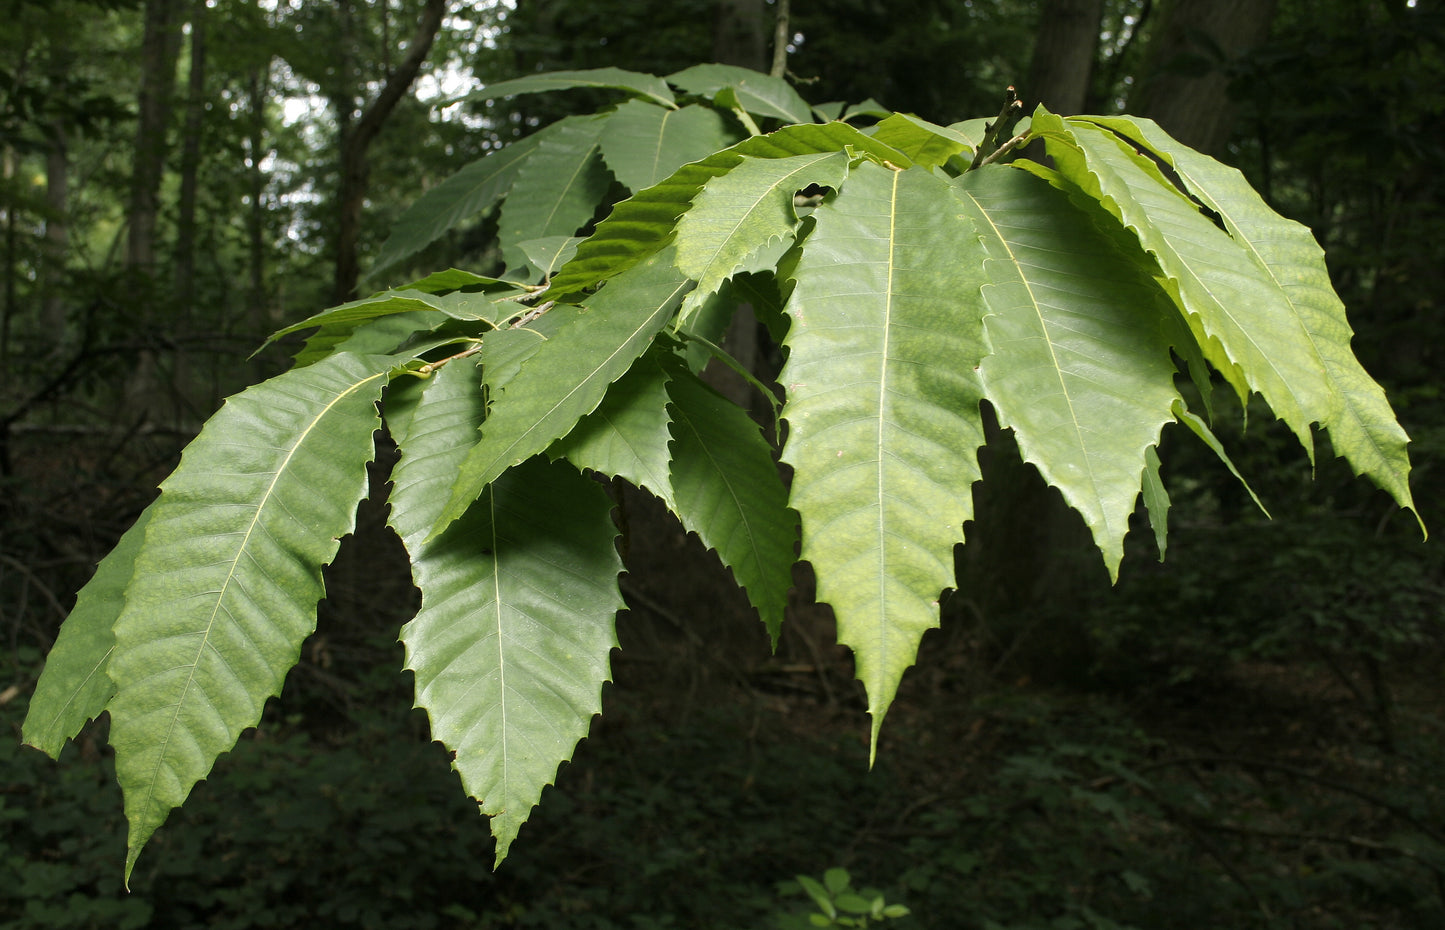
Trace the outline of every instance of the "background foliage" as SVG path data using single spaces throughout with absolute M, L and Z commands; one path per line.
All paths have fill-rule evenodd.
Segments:
M 1382 498 L 1323 457 L 1314 485 L 1290 436 L 1259 414 L 1235 459 L 1276 518 L 1271 524 L 1186 444 L 1167 449 L 1176 531 L 1168 567 L 1126 558 L 1117 591 L 1067 553 L 1039 572 L 1036 552 L 1087 552 L 1066 542 L 1081 528 L 980 510 L 970 536 L 1012 553 L 1002 574 L 964 549 L 959 572 L 982 579 L 957 598 L 900 694 L 875 774 L 864 777 L 858 699 L 827 619 L 800 602 L 774 660 L 734 594 L 679 531 L 632 502 L 634 565 L 691 553 L 693 569 L 635 573 L 609 709 L 502 872 L 488 878 L 486 824 L 465 804 L 420 726 L 395 717 L 410 691 L 387 633 L 414 605 L 394 544 L 375 540 L 334 567 L 324 623 L 266 719 L 156 842 L 204 851 L 192 876 L 138 875 L 135 895 L 118 895 L 122 843 L 103 750 L 92 738 L 56 770 L 35 753 L 7 750 L 0 785 L 7 859 L 24 879 L 0 911 L 16 926 L 286 924 L 294 897 L 346 924 L 405 910 L 469 924 L 715 925 L 808 907 L 772 883 L 840 864 L 913 910 L 907 921 L 950 926 L 1432 926 L 1440 923 L 1439 557 Z M 171 248 L 144 270 L 124 261 L 141 4 L 21 4 L 4 41 L 5 240 L 3 631 L 9 646 L 2 714 L 12 731 L 71 594 L 146 502 L 179 448 L 221 397 L 276 363 L 236 363 L 270 329 L 329 302 L 337 123 L 326 80 L 341 33 L 331 5 L 215 4 L 205 90 L 194 296 L 183 301 Z M 1269 43 L 1247 51 L 1199 48 L 1169 66 L 1230 76 L 1237 117 L 1225 152 L 1280 209 L 1311 224 L 1329 253 L 1366 368 L 1385 384 L 1413 440 L 1420 511 L 1439 514 L 1437 240 L 1439 12 L 1428 5 L 1280 1 Z M 1049 3 L 891 6 L 865 33 L 848 5 L 797 4 L 794 73 L 866 84 L 846 50 L 931 38 L 913 71 L 958 84 L 954 96 L 895 83 L 805 88 L 810 100 L 876 98 L 941 122 L 953 117 L 937 99 L 978 100 L 957 116 L 988 111 L 1002 81 L 1018 79 Z M 708 26 L 717 5 L 625 4 L 650 30 L 568 26 L 589 4 L 530 3 L 513 12 L 455 6 L 417 91 L 449 61 L 465 61 L 484 80 L 542 68 L 614 65 L 663 72 L 714 56 Z M 416 190 L 553 115 L 530 97 L 477 106 L 471 125 L 405 99 L 371 151 L 371 196 L 362 249 L 372 253 Z M 1105 26 L 1149 11 L 1135 39 L 1115 31 L 1096 47 L 1095 94 L 1123 105 L 1162 12 L 1148 4 L 1108 3 Z M 419 9 L 355 4 L 357 59 L 383 75 Z M 436 241 L 417 266 L 487 268 L 492 218 Z M 56 126 L 65 129 L 69 193 L 59 213 L 48 202 Z M 172 149 L 161 241 L 178 230 L 181 151 Z M 67 59 L 49 15 L 85 22 L 95 37 Z M 1034 477 L 995 455 L 985 472 L 1028 488 Z M 417 867 L 412 883 L 363 880 L 397 866 Z M 722 719 L 700 710 L 724 696 L 744 709 Z M 427 906 L 378 900 L 424 887 Z M 70 232 L 63 253 L 48 248 L 58 216 Z M 156 869 L 179 868 L 189 855 L 156 855 Z M 819 803 L 797 817 L 798 783 Z M 1218 895 L 1197 895 L 1201 874 L 1217 881 Z M 178 80 L 173 139 L 184 124 Z

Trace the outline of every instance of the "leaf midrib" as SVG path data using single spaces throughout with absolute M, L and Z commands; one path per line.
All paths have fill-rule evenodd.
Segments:
M 168 724 L 165 736 L 160 742 L 156 760 L 148 780 L 146 793 L 142 803 L 142 810 L 148 810 L 153 802 L 155 787 L 177 724 L 188 695 L 194 683 L 201 658 L 210 642 L 222 604 L 236 574 L 237 566 L 246 552 L 251 538 L 260 522 L 261 515 L 271 501 L 280 478 L 299 450 L 318 425 L 342 400 L 372 381 L 384 376 L 385 372 L 378 372 L 347 387 L 324 406 L 306 427 L 297 434 L 296 440 L 287 451 L 260 500 L 230 563 L 227 575 L 215 597 L 215 602 L 201 635 L 201 641 L 194 660 L 189 664 L 187 677 Z

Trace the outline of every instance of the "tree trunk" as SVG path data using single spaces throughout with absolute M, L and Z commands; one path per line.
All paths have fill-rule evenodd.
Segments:
M 128 218 L 128 265 L 150 272 L 155 264 L 155 234 L 159 203 L 159 193 L 167 151 L 167 125 L 172 101 L 181 34 L 177 0 L 146 0 L 141 55 L 141 74 L 134 162 Z
M 250 124 L 246 139 L 249 203 L 246 218 L 248 255 L 247 307 L 256 334 L 274 328 L 266 296 L 265 275 L 265 210 L 262 202 L 266 180 L 262 165 L 266 152 L 266 130 L 265 103 L 269 90 L 270 61 L 250 74 L 247 89 Z
M 1103 0 L 1045 0 L 1042 6 L 1040 23 L 1027 82 L 1021 89 L 1021 97 L 1026 101 L 1025 112 L 1031 112 L 1035 103 L 1041 103 L 1055 114 L 1070 115 L 1082 112 L 1091 82 L 1103 16 Z
M 182 144 L 174 268 L 177 307 L 182 315 L 189 319 L 193 310 L 194 292 L 196 208 L 205 98 L 205 21 L 207 10 L 206 0 L 195 0 L 192 9 L 188 90 Z
M 713 53 L 714 61 L 762 71 L 768 70 L 772 62 L 766 51 L 767 31 L 762 0 L 717 0 Z M 759 374 L 761 348 L 756 316 L 751 304 L 741 304 L 736 311 L 720 345 L 746 370 Z M 705 373 L 706 380 L 728 398 L 746 409 L 757 400 L 752 387 L 732 370 L 714 362 Z M 786 16 L 786 9 L 779 9 L 778 16 Z
M 987 445 L 979 457 L 985 480 L 974 487 L 975 517 L 966 531 L 967 543 L 957 564 L 958 597 L 970 606 L 968 617 L 980 618 L 1008 673 L 1030 677 L 1047 684 L 1077 683 L 1091 665 L 1091 649 L 1080 606 L 1107 581 L 1096 556 L 1080 557 L 1093 549 L 1087 527 L 1056 491 L 1044 484 L 1035 468 L 1021 460 L 1011 432 L 999 428 L 991 415 L 984 420 Z M 1038 102 L 1057 114 L 1070 115 L 1084 111 L 1098 49 L 1103 9 L 1102 0 L 1045 0 L 1028 80 L 1021 90 L 1027 113 Z M 1035 142 L 1026 154 L 1033 159 L 1047 160 L 1041 143 Z
M 338 304 L 354 297 L 359 274 L 358 245 L 369 170 L 367 151 L 400 100 L 406 94 L 430 51 L 440 27 L 445 9 L 445 0 L 427 0 L 404 58 L 387 78 L 382 90 L 352 127 L 348 107 L 347 119 L 337 118 L 341 131 L 339 213 L 333 298 Z
M 68 141 L 65 127 L 56 122 L 47 133 L 50 145 L 46 153 L 46 181 L 45 262 L 43 270 L 43 297 L 40 314 L 42 330 L 53 338 L 52 352 L 62 348 L 66 331 L 66 311 L 65 292 L 68 283 L 65 268 L 69 246 L 68 205 L 69 199 L 68 172 Z
M 763 0 L 717 0 L 713 53 L 716 62 L 766 71 L 770 63 L 766 56 L 764 8 Z
M 1230 72 L 1235 62 L 1266 40 L 1276 7 L 1276 0 L 1166 0 L 1160 7 L 1158 19 L 1144 59 L 1140 82 L 1130 98 L 1130 113 L 1151 118 L 1181 142 L 1206 153 L 1217 154 L 1226 147 L 1236 110 L 1229 96 Z

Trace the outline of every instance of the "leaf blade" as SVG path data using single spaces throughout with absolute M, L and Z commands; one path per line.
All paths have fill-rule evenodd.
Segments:
M 565 458 L 577 468 L 623 479 L 654 494 L 671 510 L 676 510 L 669 470 L 669 449 L 668 377 L 653 352 L 641 356 L 624 375 L 610 386 L 600 405 L 580 420 L 572 430 L 548 449 L 549 456 Z
M 715 392 L 679 363 L 667 384 L 671 414 L 671 453 L 670 478 L 675 493 L 675 511 L 687 529 L 696 533 L 733 573 L 766 626 L 775 647 L 778 639 L 791 578 L 799 522 L 787 505 L 788 494 L 759 427 L 736 405 Z
M 1357 474 L 1365 474 L 1418 519 L 1423 534 L 1426 528 L 1415 506 L 1409 486 L 1408 437 L 1398 423 L 1381 386 L 1363 369 L 1349 347 L 1353 335 L 1344 307 L 1329 280 L 1320 247 L 1307 227 L 1279 216 L 1265 204 L 1239 173 L 1177 143 L 1149 120 L 1138 118 L 1093 118 L 1095 124 L 1116 131 L 1162 158 L 1177 171 L 1186 188 L 1220 216 L 1229 234 L 1264 269 L 1305 331 L 1312 352 L 1323 370 L 1325 388 L 1334 402 L 1327 407 L 1322 404 L 1310 412 L 1328 432 L 1336 454 L 1343 456 Z
M 487 100 L 530 93 L 540 93 L 579 88 L 587 88 L 620 90 L 652 101 L 661 106 L 670 107 L 675 106 L 675 98 L 664 80 L 653 75 L 612 67 L 594 69 L 566 70 L 536 74 L 494 83 L 466 95 L 453 102 L 470 99 Z
M 778 240 L 790 239 L 799 221 L 793 205 L 794 193 L 811 185 L 837 188 L 848 172 L 848 153 L 837 151 L 776 158 L 747 157 L 725 174 L 706 183 L 694 199 L 691 208 L 679 218 L 677 229 L 677 264 L 682 271 L 699 283 L 688 302 L 696 303 L 715 292 L 723 281 L 737 273 L 765 270 L 762 265 L 753 266 L 749 261 L 764 252 L 771 255 Z
M 690 105 L 670 110 L 633 100 L 623 104 L 607 118 L 599 140 L 604 161 L 617 179 L 631 191 L 643 190 L 667 178 L 685 164 L 702 159 L 737 141 L 737 135 L 728 128 L 721 114 L 709 107 Z
M 609 216 L 600 223 L 593 235 L 579 245 L 576 256 L 553 277 L 553 293 L 560 296 L 588 289 L 656 253 L 671 242 L 678 218 L 689 209 L 692 200 L 708 181 L 733 169 L 746 157 L 773 158 L 845 150 L 866 153 L 904 168 L 911 164 L 907 156 L 842 122 L 823 124 L 804 124 L 784 127 L 766 135 L 752 137 L 700 161 L 683 166 L 665 180 L 616 204 Z
M 812 109 L 787 81 L 743 67 L 713 63 L 696 65 L 668 76 L 668 82 L 690 93 L 710 98 L 726 88 L 731 88 L 744 109 L 756 116 L 779 119 L 789 123 L 811 123 Z
M 590 302 L 585 312 L 558 307 L 546 314 L 567 320 L 549 339 L 540 342 L 505 385 L 494 392 L 492 412 L 483 427 L 481 441 L 471 448 L 458 473 L 452 494 L 434 533 L 461 515 L 486 486 L 507 469 L 540 452 L 571 430 L 580 418 L 598 407 L 609 385 L 623 375 L 670 318 L 689 283 L 674 269 L 670 251 L 653 257 L 608 284 Z M 572 318 L 559 317 L 570 310 Z
M 971 224 L 950 202 L 945 181 L 923 170 L 893 171 L 866 163 L 855 168 L 839 195 L 813 213 L 816 225 L 800 249 L 788 311 L 793 323 L 784 341 L 790 353 L 780 378 L 789 395 L 783 412 L 790 429 L 782 459 L 795 469 L 790 504 L 802 516 L 802 557 L 816 565 L 819 599 L 834 606 L 840 640 L 854 649 L 858 676 L 867 687 L 875 748 L 880 722 L 924 632 L 938 623 L 938 596 L 953 583 L 953 549 L 972 510 L 967 488 L 979 477 L 976 451 L 983 441 L 976 367 L 984 351 L 977 299 L 978 263 L 959 259 L 959 249 L 978 241 Z
M 499 236 L 504 258 L 509 268 L 527 267 L 528 260 L 521 244 L 534 240 L 557 236 L 572 236 L 593 217 L 609 186 L 610 178 L 599 154 L 599 138 L 606 118 L 566 118 L 556 124 L 518 171 L 501 213 Z
M 91 580 L 78 592 L 76 605 L 63 623 L 35 689 L 22 730 L 24 741 L 57 760 L 66 740 L 74 737 L 87 721 L 103 713 L 115 689 L 106 671 L 115 647 L 113 624 L 124 608 L 124 590 L 134 574 L 135 564 L 154 505 L 148 507 L 99 564 Z
M 952 185 L 977 225 L 988 253 L 985 330 L 991 350 L 979 370 L 989 399 L 998 412 L 1000 424 L 1014 429 L 1021 452 L 1084 518 L 1113 578 L 1117 573 L 1129 520 L 1139 496 L 1147 447 L 1156 446 L 1161 428 L 1173 419 L 1171 406 L 1177 394 L 1161 314 L 1173 312 L 1143 271 L 1067 194 L 1026 172 L 1000 167 L 968 172 Z
M 613 620 L 622 603 L 616 580 L 620 569 L 607 495 L 568 466 L 532 459 L 496 481 L 458 522 L 433 541 L 426 538 L 445 498 L 445 489 L 484 413 L 476 366 L 451 363 L 424 384 L 413 383 L 388 396 L 389 423 L 403 454 L 394 472 L 391 521 L 412 557 L 414 579 L 423 596 L 420 610 L 401 630 L 409 668 L 415 673 L 417 706 L 427 710 L 434 736 L 451 750 L 465 789 L 491 819 L 498 865 L 561 763 L 567 761 L 601 706 L 601 686 L 609 677 L 609 655 L 616 642 Z
M 458 225 L 489 210 L 507 195 L 522 165 L 532 154 L 551 128 L 547 128 L 488 153 L 424 193 L 395 222 L 367 276 L 369 280 L 417 253 Z
M 107 669 L 117 689 L 110 703 L 112 743 L 130 825 L 126 869 L 127 880 L 144 843 L 245 728 L 258 722 L 266 698 L 275 695 L 315 622 L 315 605 L 323 593 L 320 572 L 352 525 L 355 507 L 367 488 L 364 466 L 373 453 L 372 434 L 380 422 L 375 407 L 392 360 L 338 354 L 251 388 L 227 401 L 188 448 L 180 466 L 162 485 L 115 629 L 116 649 Z

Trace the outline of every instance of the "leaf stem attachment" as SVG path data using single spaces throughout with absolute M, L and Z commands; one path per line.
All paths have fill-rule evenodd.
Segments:
M 1013 85 L 1009 85 L 1006 89 L 1004 104 L 995 120 L 986 125 L 984 137 L 976 152 L 968 170 L 975 170 L 984 165 L 989 164 L 1015 146 L 1027 133 L 1010 138 L 1009 134 L 1012 127 L 1022 113 L 1022 104 Z

